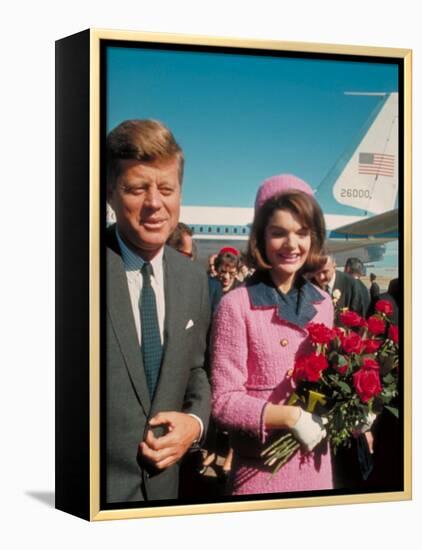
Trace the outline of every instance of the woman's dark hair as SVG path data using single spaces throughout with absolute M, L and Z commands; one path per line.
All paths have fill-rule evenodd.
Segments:
M 258 270 L 270 270 L 271 266 L 266 255 L 265 244 L 265 231 L 270 220 L 276 210 L 286 210 L 296 217 L 303 227 L 310 230 L 311 240 L 311 247 L 306 261 L 301 270 L 302 274 L 318 271 L 325 264 L 326 258 L 323 249 L 325 238 L 325 223 L 323 214 L 319 205 L 313 197 L 301 191 L 292 190 L 273 197 L 267 200 L 255 214 L 248 245 L 247 258 L 248 265 Z

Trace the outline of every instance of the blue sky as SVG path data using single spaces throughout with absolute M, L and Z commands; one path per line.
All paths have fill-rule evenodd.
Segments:
M 285 172 L 295 173 L 316 188 L 340 155 L 349 145 L 379 101 L 379 97 L 345 96 L 344 91 L 385 92 L 398 91 L 397 67 L 393 65 L 313 60 L 290 59 L 192 52 L 178 52 L 109 47 L 108 52 L 108 98 L 107 127 L 108 131 L 126 118 L 157 118 L 170 127 L 185 153 L 186 163 L 183 196 L 184 204 L 218 206 L 252 206 L 257 188 L 262 180 L 274 174 Z
M 398 92 L 398 70 L 396 65 L 375 63 L 312 60 L 196 52 L 182 52 L 131 48 L 107 47 L 107 131 L 127 118 L 154 118 L 162 121 L 170 128 L 184 151 L 186 164 L 183 188 L 183 205 L 252 207 L 258 186 L 266 177 L 283 172 L 294 173 L 317 188 L 339 157 L 350 145 L 382 98 L 375 96 L 349 96 L 343 92 Z M 397 245 L 388 245 L 385 263 L 397 262 Z

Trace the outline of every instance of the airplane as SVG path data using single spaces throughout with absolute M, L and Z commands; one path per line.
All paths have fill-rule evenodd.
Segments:
M 385 249 L 384 244 L 398 238 L 398 171 L 399 167 L 398 144 L 398 93 L 383 93 L 345 92 L 345 95 L 376 95 L 381 97 L 379 102 L 358 134 L 313 192 L 323 211 L 327 229 L 326 250 L 341 264 L 342 254 L 360 257 L 364 263 L 381 260 Z M 198 261 L 206 262 L 209 255 L 218 252 L 223 246 L 231 246 L 245 252 L 255 209 L 245 208 L 182 205 L 180 220 L 192 229 L 198 252 Z M 115 217 L 111 209 L 107 204 L 107 224 L 112 223 Z
M 353 256 L 361 257 L 362 261 L 368 262 L 380 260 L 385 249 L 384 244 L 398 238 L 398 171 L 399 167 L 398 146 L 398 93 L 375 93 L 380 97 L 380 101 L 357 136 L 314 191 L 314 195 L 321 206 L 324 213 L 327 231 L 326 250 L 336 257 L 338 263 L 342 253 L 350 253 L 353 249 Z M 215 207 L 182 205 L 180 219 L 193 230 L 195 240 L 198 246 L 200 261 L 225 246 L 231 246 L 245 252 L 253 219 L 254 208 Z M 345 92 L 346 95 L 368 95 L 367 93 Z

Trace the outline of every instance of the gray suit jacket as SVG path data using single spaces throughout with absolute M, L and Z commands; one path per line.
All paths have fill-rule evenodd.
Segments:
M 105 393 L 106 397 L 105 452 L 106 456 L 105 475 L 105 500 L 106 504 L 168 499 L 175 499 L 178 495 L 179 463 L 162 471 L 158 471 L 142 463 L 138 456 L 138 445 L 145 438 L 148 418 L 161 411 L 176 411 L 192 413 L 200 417 L 206 430 L 210 411 L 210 389 L 204 366 L 206 341 L 210 318 L 207 277 L 201 267 L 167 246 L 164 251 L 165 305 L 164 351 L 158 384 L 152 403 L 148 392 L 141 353 L 135 327 L 124 266 L 113 227 L 107 233 L 106 265 L 106 302 L 107 308 Z M 188 322 L 193 321 L 193 326 L 187 329 Z
M 341 296 L 336 306 L 341 309 L 346 307 L 364 317 L 365 317 L 369 306 L 369 293 L 363 283 L 355 279 L 349 274 L 336 270 L 336 276 L 333 291 L 337 289 L 341 291 Z M 362 285 L 363 289 L 359 286 Z

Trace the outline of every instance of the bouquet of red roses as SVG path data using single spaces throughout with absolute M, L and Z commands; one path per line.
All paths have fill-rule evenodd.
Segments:
M 368 418 L 386 408 L 398 418 L 398 410 L 394 405 L 394 399 L 397 395 L 398 379 L 398 327 L 392 323 L 390 317 L 393 312 L 390 302 L 381 299 L 376 305 L 376 313 L 366 320 L 348 309 L 339 313 L 339 326 L 331 329 L 322 324 L 310 323 L 307 327 L 314 350 L 311 354 L 298 357 L 291 374 L 297 388 L 287 403 L 298 405 L 309 412 L 318 414 L 326 418 L 327 435 L 334 453 L 341 446 L 349 446 L 352 438 L 368 424 Z M 274 474 L 299 450 L 300 445 L 290 431 L 275 441 L 262 452 L 265 464 L 274 468 Z

